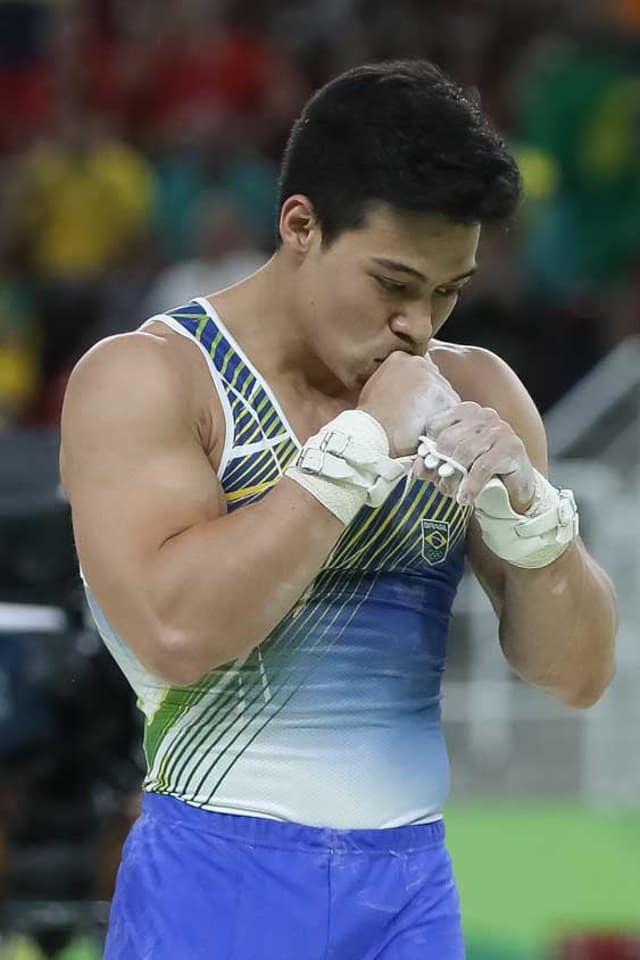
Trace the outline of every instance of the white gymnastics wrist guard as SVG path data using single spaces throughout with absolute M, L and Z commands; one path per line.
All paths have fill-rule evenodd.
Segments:
M 476 499 L 475 514 L 481 528 L 483 540 L 495 554 L 515 566 L 532 569 L 544 567 L 558 558 L 579 534 L 579 516 L 572 490 L 558 490 L 535 469 L 535 490 L 533 502 L 525 515 L 516 513 L 511 506 L 507 490 L 500 478 L 494 477 L 485 486 Z M 438 451 L 435 442 L 426 436 L 421 436 L 417 454 L 429 469 L 438 469 L 439 476 L 445 478 L 460 472 L 462 479 L 468 472 L 462 464 Z
M 516 513 L 511 506 L 506 488 L 499 478 L 492 478 L 478 495 L 475 506 L 475 514 L 481 528 L 483 540 L 495 554 L 513 565 L 523 568 L 533 569 L 545 567 L 561 556 L 579 534 L 579 516 L 572 490 L 557 490 L 539 472 L 535 471 L 536 488 L 533 503 L 525 515 Z
M 347 526 L 365 504 L 376 508 L 382 504 L 400 478 L 411 470 L 413 458 L 389 458 L 389 442 L 385 431 L 378 421 L 364 410 L 345 410 L 306 442 L 293 465 L 286 470 L 285 475 L 300 484 Z

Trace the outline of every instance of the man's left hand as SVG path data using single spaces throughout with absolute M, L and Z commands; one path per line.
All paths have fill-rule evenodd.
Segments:
M 481 406 L 475 402 L 465 401 L 454 405 L 447 410 L 433 415 L 426 424 L 426 435 L 434 441 L 437 451 L 450 457 L 469 472 L 463 479 L 459 471 L 446 478 L 439 477 L 438 468 L 430 470 L 418 458 L 414 471 L 419 477 L 432 480 L 447 496 L 456 496 L 459 502 L 465 505 L 473 505 L 482 488 L 494 476 L 499 477 L 508 491 L 512 509 L 524 515 L 533 501 L 535 489 L 535 473 L 523 443 L 508 423 L 502 419 L 494 409 Z

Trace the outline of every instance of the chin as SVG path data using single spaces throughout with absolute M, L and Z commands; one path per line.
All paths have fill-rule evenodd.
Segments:
M 366 375 L 361 374 L 351 371 L 334 371 L 339 393 L 358 396 L 367 379 Z
M 363 371 L 362 364 L 357 365 L 337 362 L 331 363 L 325 361 L 326 370 L 335 383 L 332 386 L 328 380 L 327 385 L 331 393 L 335 395 L 353 394 L 357 397 L 368 378 L 369 374 Z

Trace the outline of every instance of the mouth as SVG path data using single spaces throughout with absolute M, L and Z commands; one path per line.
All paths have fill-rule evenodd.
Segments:
M 388 358 L 389 355 L 372 358 L 363 368 L 363 372 L 359 378 L 359 382 L 363 384 L 373 375 Z
M 396 346 L 385 355 L 381 357 L 374 358 L 373 362 L 377 365 L 384 363 L 394 353 L 401 352 L 406 354 L 410 356 L 421 355 L 410 349 L 400 346 Z

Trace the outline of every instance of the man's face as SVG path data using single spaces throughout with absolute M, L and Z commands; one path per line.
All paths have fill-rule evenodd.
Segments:
M 390 353 L 398 349 L 424 356 L 431 339 L 440 329 L 455 306 L 460 291 L 475 269 L 475 259 L 480 233 L 479 225 L 460 225 L 434 215 L 406 214 L 380 205 L 372 210 L 361 227 L 342 234 L 325 250 L 317 230 L 299 272 L 299 306 L 306 337 L 316 356 L 348 390 L 358 390 Z

